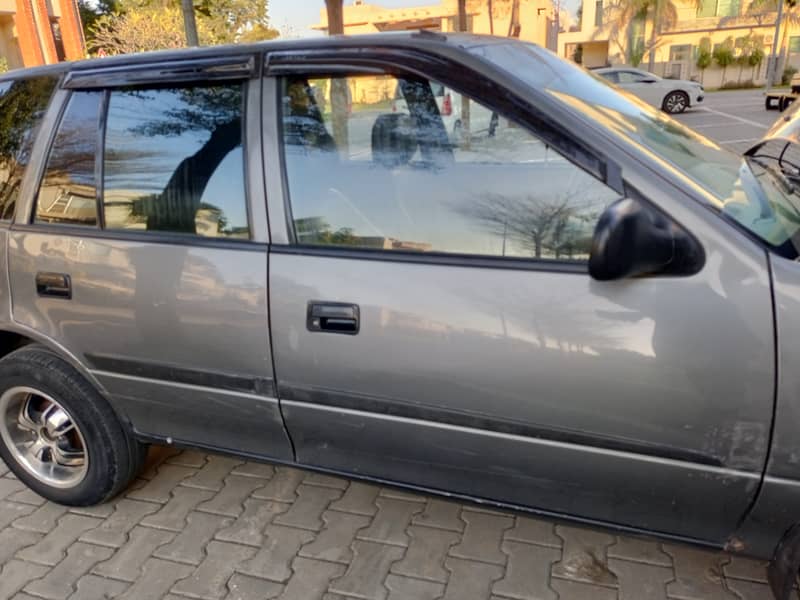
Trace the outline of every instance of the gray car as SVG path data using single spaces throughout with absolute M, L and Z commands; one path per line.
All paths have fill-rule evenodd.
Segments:
M 800 270 L 800 161 L 792 160 L 800 120 L 789 118 L 743 159 L 537 46 L 500 38 L 410 33 L 401 35 L 295 41 L 109 58 L 13 73 L 0 78 L 0 261 L 0 454 L 20 480 L 53 502 L 82 506 L 106 501 L 125 488 L 139 470 L 148 443 L 194 447 L 319 470 L 773 559 L 770 576 L 775 596 L 786 599 L 800 563 Z M 457 145 L 447 133 L 433 87 L 452 89 L 464 121 Z M 469 116 L 481 109 L 498 115 L 491 131 L 471 129 Z

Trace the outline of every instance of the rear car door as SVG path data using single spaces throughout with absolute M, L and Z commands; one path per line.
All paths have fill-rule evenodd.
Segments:
M 288 459 L 292 457 L 273 390 L 267 307 L 267 235 L 260 161 L 250 164 L 250 157 L 260 156 L 258 109 L 252 121 L 246 107 L 259 105 L 260 81 L 251 82 L 254 60 L 248 56 L 202 62 L 149 65 L 71 73 L 47 116 L 55 132 L 37 148 L 41 171 L 30 194 L 34 201 L 20 208 L 9 236 L 9 261 L 14 321 L 53 340 L 83 363 L 138 432 L 146 436 Z
M 265 136 L 274 147 L 265 150 L 272 243 L 270 253 L 270 300 L 274 357 L 283 414 L 300 463 L 624 525 L 718 541 L 734 528 L 756 493 L 768 446 L 773 387 L 773 348 L 769 282 L 763 252 L 738 245 L 687 210 L 648 175 L 632 171 L 625 190 L 687 223 L 706 249 L 709 261 L 699 275 L 601 282 L 590 279 L 586 264 L 593 228 L 603 209 L 621 195 L 505 114 L 496 132 L 453 148 L 431 91 L 438 83 L 469 90 L 470 80 L 437 82 L 392 68 L 381 74 L 338 65 L 334 73 L 272 58 L 269 63 L 280 76 L 265 78 L 265 116 Z M 308 90 L 341 77 L 361 101 L 344 117 L 320 110 Z M 409 114 L 388 113 L 382 100 L 400 87 Z M 476 92 L 473 100 L 493 110 L 496 106 Z M 475 80 L 476 90 L 492 87 Z

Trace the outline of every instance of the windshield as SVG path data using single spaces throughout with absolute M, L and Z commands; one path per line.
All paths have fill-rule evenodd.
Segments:
M 539 90 L 543 90 L 616 134 L 632 141 L 680 171 L 709 192 L 715 200 L 715 208 L 744 227 L 781 254 L 794 258 L 800 256 L 800 218 L 797 208 L 800 204 L 800 177 L 791 185 L 785 185 L 785 175 L 775 160 L 764 159 L 747 161 L 679 123 L 658 110 L 630 95 L 620 93 L 605 80 L 535 45 L 518 42 L 492 42 L 468 48 L 473 52 Z

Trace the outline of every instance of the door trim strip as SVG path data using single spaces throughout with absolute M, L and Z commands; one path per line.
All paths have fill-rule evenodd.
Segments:
M 191 369 L 170 364 L 133 360 L 112 355 L 96 354 L 88 353 L 84 355 L 93 370 L 154 380 L 162 380 L 168 382 L 241 392 L 245 392 L 261 396 L 276 397 L 273 379 L 264 377 L 248 377 L 216 371 Z
M 484 414 L 464 412 L 446 408 L 410 403 L 382 397 L 344 393 L 333 390 L 296 385 L 278 384 L 278 394 L 279 400 L 376 414 L 382 417 L 396 417 L 540 440 L 592 448 L 714 467 L 724 467 L 722 461 L 715 456 L 691 450 L 618 437 L 602 435 L 581 431 L 550 427 L 508 419 L 497 418 Z

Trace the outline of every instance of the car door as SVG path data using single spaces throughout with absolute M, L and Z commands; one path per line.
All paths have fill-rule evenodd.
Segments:
M 650 74 L 632 70 L 630 71 L 620 71 L 618 75 L 619 85 L 621 88 L 632 93 L 651 105 L 661 108 L 665 93 L 661 81 Z
M 171 63 L 71 73 L 47 117 L 56 128 L 49 149 L 46 138 L 36 149 L 41 172 L 32 184 L 28 202 L 18 212 L 9 238 L 8 255 L 14 321 L 48 338 L 86 365 L 115 405 L 140 434 L 153 438 L 290 459 L 292 455 L 273 390 L 266 289 L 267 235 L 260 162 L 248 165 L 248 155 L 260 156 L 258 121 L 259 79 L 251 86 L 252 56 L 203 62 Z M 248 94 L 256 111 L 252 137 L 245 129 Z
M 339 64 L 335 74 L 269 59 L 281 76 L 265 78 L 265 119 L 267 185 L 273 241 L 270 252 L 270 303 L 275 366 L 283 415 L 300 463 L 562 514 L 717 541 L 731 531 L 754 497 L 767 450 L 773 387 L 770 293 L 763 251 L 742 249 L 675 200 L 680 192 L 665 194 L 652 175 L 630 172 L 640 195 L 651 195 L 665 211 L 691 221 L 691 232 L 705 245 L 708 266 L 696 276 L 601 282 L 590 279 L 586 264 L 593 228 L 602 210 L 620 194 L 568 160 L 529 129 L 503 119 L 495 134 L 455 149 L 449 144 L 427 79 L 416 74 L 362 72 L 353 67 L 347 83 L 376 91 L 402 89 L 409 115 L 386 114 L 377 100 L 352 107 L 347 138 L 336 134 L 331 115 L 317 109 L 306 89 L 348 72 Z

